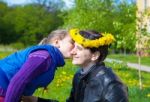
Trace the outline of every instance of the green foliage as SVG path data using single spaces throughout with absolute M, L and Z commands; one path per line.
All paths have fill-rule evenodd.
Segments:
M 58 9 L 55 11 L 51 11 L 50 13 L 47 8 L 42 6 L 38 4 L 30 4 L 22 6 L 8 6 L 4 3 L 0 3 L 0 14 L 2 15 L 0 18 L 1 23 L 0 24 L 0 43 L 7 44 L 15 42 L 20 42 L 26 45 L 38 43 L 43 37 L 47 36 L 50 32 L 58 27 L 63 24 L 63 23 L 62 19 L 57 15 L 61 13 Z
M 111 33 L 115 36 L 116 40 L 112 47 L 116 50 L 121 50 L 131 52 L 135 51 L 135 44 L 136 40 L 137 40 L 135 36 L 136 28 L 136 8 L 135 3 L 128 4 L 127 2 L 116 3 L 115 0 L 76 0 L 74 1 L 74 5 L 71 9 L 67 9 L 63 11 L 60 10 L 64 8 L 64 3 L 63 1 L 53 0 L 33 0 L 34 2 L 33 4 L 29 4 L 22 6 L 9 6 L 1 1 L 0 3 L 0 43 L 4 44 L 8 44 L 16 42 L 20 42 L 24 44 L 25 46 L 31 44 L 35 44 L 39 42 L 42 38 L 48 35 L 51 31 L 60 27 L 69 28 L 76 28 L 85 29 L 96 30 L 102 32 L 107 32 Z
M 27 45 L 28 44 L 33 44 L 38 42 L 41 38 L 45 36 L 52 30 L 56 28 L 60 24 L 59 19 L 56 15 L 52 14 L 49 12 L 44 9 L 46 8 L 41 8 L 40 6 L 36 5 L 27 5 L 23 7 L 16 7 L 12 12 L 12 14 L 10 13 L 11 14 L 6 16 L 9 17 L 13 15 L 15 15 L 13 23 L 14 23 L 16 33 L 20 34 L 20 41 Z M 55 23 L 55 19 L 58 19 L 57 23 L 56 21 Z
M 116 37 L 117 41 L 116 48 L 118 49 L 122 49 L 126 50 L 129 49 L 131 51 L 135 51 L 136 36 L 135 32 L 136 34 L 136 5 L 134 4 L 130 4 L 130 5 L 125 2 L 122 3 L 118 5 L 118 10 L 115 15 L 116 15 L 116 17 L 114 21 L 113 22 L 113 23 L 115 30 Z
M 12 24 L 10 23 L 12 22 L 7 22 L 4 20 L 5 16 L 9 11 L 10 10 L 7 5 L 6 3 L 0 2 L 0 43 L 7 44 L 8 42 L 12 42 L 12 41 L 16 40 L 16 36 L 10 36 L 10 34 L 13 34 L 15 32 L 13 28 L 14 28 Z
M 54 12 L 60 11 L 61 9 L 65 7 L 65 4 L 64 0 L 32 0 L 33 3 L 45 8 L 49 11 Z
M 134 3 L 130 4 L 126 3 L 128 2 L 123 2 L 118 4 L 113 0 L 75 0 L 75 5 L 72 9 L 68 11 L 68 16 L 67 14 L 64 18 L 64 27 L 70 28 L 89 29 L 93 29 L 102 32 L 108 32 L 114 34 L 116 39 L 116 42 L 113 47 L 117 49 L 122 49 L 131 51 L 135 51 L 135 45 L 136 39 L 135 35 L 136 29 L 136 6 Z
M 15 49 L 19 50 L 25 48 L 24 44 L 20 42 L 15 42 L 17 43 L 11 43 L 10 46 Z
M 68 27 L 76 27 L 82 29 L 94 29 L 99 31 L 103 31 L 104 32 L 110 30 L 110 28 L 113 28 L 112 24 L 109 19 L 111 15 L 112 19 L 113 19 L 113 8 L 112 5 L 113 7 L 111 0 L 103 1 L 104 2 L 97 0 L 76 0 L 76 4 L 74 8 L 69 11 L 68 12 L 68 16 L 64 18 L 65 25 L 63 26 Z M 112 10 L 110 10 L 111 8 Z

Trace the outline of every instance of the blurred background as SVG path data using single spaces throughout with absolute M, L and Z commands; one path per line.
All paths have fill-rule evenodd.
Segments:
M 107 65 L 113 68 L 115 72 L 119 75 L 124 82 L 129 88 L 129 92 L 130 102 L 149 102 L 150 100 L 150 50 L 150 0 L 0 0 L 0 58 L 3 58 L 8 55 L 16 51 L 24 48 L 29 46 L 37 44 L 42 38 L 47 36 L 52 30 L 61 29 L 68 29 L 72 28 L 87 29 L 95 30 L 101 32 L 105 32 L 110 33 L 114 35 L 116 40 L 114 44 L 111 45 L 110 50 L 110 54 L 106 60 Z M 77 69 L 76 66 L 71 65 L 71 60 L 67 60 L 65 68 L 58 69 L 54 82 L 49 87 L 50 91 L 46 92 L 44 90 L 40 89 L 34 94 L 41 97 L 58 99 L 62 102 L 65 102 L 65 100 L 69 95 L 70 90 L 71 86 L 71 82 L 73 75 Z
M 150 23 L 150 0 L 0 0 L 0 45 L 9 45 L 14 48 L 19 49 L 27 46 L 36 44 L 44 37 L 48 35 L 51 31 L 59 28 L 63 28 L 67 29 L 76 27 L 82 29 L 92 29 L 96 30 L 100 32 L 106 32 L 111 33 L 116 37 L 116 42 L 112 45 L 114 53 L 135 53 L 140 52 L 143 56 L 148 56 L 150 52 Z

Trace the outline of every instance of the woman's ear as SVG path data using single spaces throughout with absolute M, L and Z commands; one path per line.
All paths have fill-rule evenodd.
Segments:
M 95 61 L 99 58 L 100 54 L 101 53 L 97 51 L 93 53 L 92 56 L 91 60 L 94 61 Z

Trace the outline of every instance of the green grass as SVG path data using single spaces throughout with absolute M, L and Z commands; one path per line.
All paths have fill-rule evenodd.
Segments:
M 71 89 L 72 79 L 74 74 L 77 70 L 77 68 L 71 64 L 71 60 L 67 60 L 66 65 L 62 68 L 63 67 L 58 68 L 54 79 L 52 83 L 48 86 L 48 88 L 47 92 L 42 89 L 38 89 L 35 94 L 37 96 L 47 98 L 57 99 L 61 102 L 65 102 L 66 99 L 69 95 Z
M 143 86 L 142 90 L 140 90 L 139 85 L 138 75 L 138 71 L 134 69 L 129 68 L 125 65 L 127 64 L 110 63 L 106 63 L 106 65 L 112 67 L 112 68 L 114 71 L 128 87 L 129 91 L 129 102 L 149 102 L 150 100 L 150 86 L 149 88 L 150 82 L 150 73 L 142 72 L 142 86 Z M 77 67 L 72 65 L 71 62 L 71 60 L 67 60 L 66 63 L 66 65 L 62 68 L 61 66 L 56 72 L 55 77 L 53 81 L 48 87 L 47 91 L 42 88 L 38 89 L 35 93 L 34 95 L 37 96 L 45 98 L 50 98 L 59 100 L 59 102 L 65 102 L 66 98 L 69 96 L 71 88 L 72 79 L 74 74 L 77 70 Z M 4 57 L 5 56 L 9 54 L 7 53 L 0 53 L 0 56 Z
M 142 84 L 143 88 L 144 89 L 140 90 L 139 85 L 138 75 L 138 71 L 133 69 L 128 68 L 125 64 L 107 63 L 106 64 L 107 66 L 111 66 L 115 72 L 128 87 L 129 89 L 129 101 L 132 102 L 149 102 L 150 98 L 150 97 L 147 96 L 150 95 L 150 87 L 149 89 L 150 81 L 150 74 L 145 72 L 142 72 Z M 75 72 L 77 69 L 76 67 L 72 65 L 70 59 L 66 64 L 64 68 L 59 68 L 56 73 L 55 79 L 53 81 L 48 87 L 48 92 L 47 92 L 42 89 L 38 89 L 40 90 L 36 91 L 35 95 L 38 96 L 46 98 L 58 99 L 61 102 L 65 102 L 66 99 L 69 95 L 71 87 L 72 77 Z M 66 77 L 71 77 L 67 79 L 66 78 Z
M 1 59 L 10 54 L 14 52 L 9 51 L 7 52 L 1 52 L 0 50 L 0 59 Z
M 125 62 L 138 63 L 138 57 L 135 55 L 130 55 L 116 54 L 112 54 L 108 55 L 108 58 L 117 59 Z M 150 57 L 142 57 L 141 60 L 141 64 L 144 65 L 150 66 Z

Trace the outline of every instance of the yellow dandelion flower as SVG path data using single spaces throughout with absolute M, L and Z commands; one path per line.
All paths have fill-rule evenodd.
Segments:
M 90 48 L 94 47 L 98 48 L 100 46 L 109 45 L 116 40 L 114 39 L 116 38 L 112 37 L 114 36 L 109 33 L 107 33 L 101 34 L 104 36 L 99 38 L 100 39 L 90 40 L 83 37 L 79 34 L 79 29 L 71 29 L 69 32 L 73 40 L 78 43 L 84 46 L 85 47 L 90 47 Z
M 149 94 L 148 92 L 147 97 L 150 97 L 150 93 Z
M 64 75 L 67 73 L 64 71 L 61 73 Z

